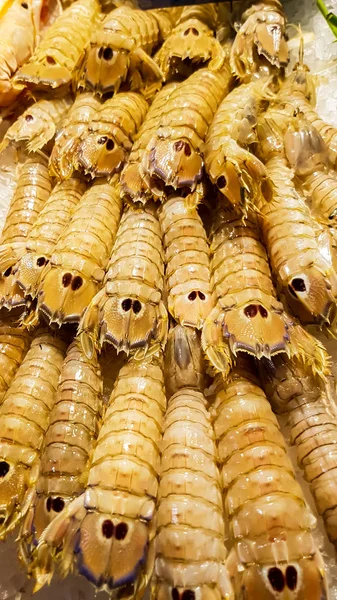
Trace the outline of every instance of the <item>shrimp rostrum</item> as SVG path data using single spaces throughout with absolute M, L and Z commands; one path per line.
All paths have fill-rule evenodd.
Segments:
M 133 358 L 121 369 L 100 429 L 89 472 L 88 483 L 85 493 L 74 500 L 53 520 L 40 537 L 37 553 L 37 567 L 35 571 L 38 589 L 51 579 L 54 567 L 53 556 L 59 552 L 61 574 L 65 575 L 75 568 L 97 587 L 108 589 L 113 596 L 131 599 L 141 597 L 152 573 L 153 565 L 153 539 L 155 532 L 154 515 L 158 486 L 160 459 L 160 446 L 163 418 L 166 407 L 162 361 L 162 357 L 154 356 L 138 362 Z
M 309 368 L 323 376 L 328 372 L 328 361 L 326 352 L 322 344 L 307 332 L 298 322 L 285 312 L 283 306 L 277 299 L 273 285 L 266 251 L 260 240 L 259 231 L 253 215 L 248 217 L 245 225 L 231 209 L 221 208 L 215 211 L 211 250 L 212 255 L 211 266 L 211 273 L 216 300 L 215 307 L 206 319 L 202 334 L 202 343 L 208 358 L 218 372 L 228 373 L 234 357 L 240 352 L 248 353 L 259 359 L 263 357 L 269 358 L 280 353 L 284 353 L 291 357 L 296 356 L 306 363 Z
M 225 52 L 219 42 L 215 37 L 215 30 L 217 29 L 219 18 L 218 8 L 216 4 L 209 3 L 209 4 L 186 6 L 184 7 L 178 23 L 155 56 L 155 59 L 164 75 L 165 81 L 177 73 L 190 74 L 191 68 L 207 63 L 209 69 L 214 70 L 220 69 L 224 62 L 225 58 Z
M 225 514 L 229 527 L 228 535 L 231 548 L 226 564 L 234 588 L 235 598 L 257 598 L 261 600 L 327 600 L 328 592 L 324 562 L 313 536 L 316 520 L 305 500 L 301 487 L 295 478 L 294 470 L 287 453 L 287 448 L 276 418 L 267 399 L 254 375 L 254 366 L 245 359 L 238 362 L 227 383 L 219 378 L 212 412 L 214 416 L 214 427 L 221 470 L 221 480 Z
M 151 51 L 164 40 L 172 29 L 172 24 L 165 11 L 144 11 L 135 9 L 128 6 L 121 6 L 106 15 L 94 33 L 90 43 L 86 49 L 78 66 L 77 80 L 79 88 L 89 89 L 101 96 L 111 92 L 116 93 L 125 81 L 130 90 L 142 92 L 145 96 L 151 95 L 161 86 L 162 74 L 158 66 L 150 56 Z
M 129 352 L 134 351 L 139 358 L 147 354 L 153 353 L 165 345 L 167 332 L 167 312 L 162 299 L 164 270 L 164 261 L 160 227 L 153 205 L 149 204 L 144 208 L 135 210 L 127 208 L 122 217 L 117 234 L 103 288 L 92 300 L 80 321 L 78 332 L 81 338 L 84 350 L 89 357 L 96 349 L 100 350 L 105 340 L 113 345 L 119 351 Z

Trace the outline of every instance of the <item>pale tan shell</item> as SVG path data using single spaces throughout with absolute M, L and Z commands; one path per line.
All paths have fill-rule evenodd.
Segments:
M 51 410 L 54 405 L 61 366 L 65 355 L 66 345 L 62 339 L 53 337 L 50 333 L 37 333 L 30 348 L 17 372 L 0 408 L 0 464 L 1 468 L 0 501 L 2 522 L 0 530 L 0 536 L 3 540 L 24 515 L 28 508 L 41 449 L 45 433 L 47 429 Z
M 153 352 L 165 345 L 167 332 L 167 313 L 162 298 L 164 269 L 163 252 L 160 227 L 154 206 L 148 203 L 146 207 L 137 209 L 126 208 L 121 220 L 105 280 L 105 287 L 93 299 L 80 322 L 78 332 L 81 337 L 84 350 L 89 356 L 106 341 L 114 345 L 117 351 L 135 351 L 138 358 Z
M 292 443 L 296 446 L 299 465 L 304 470 L 305 478 L 309 482 L 318 513 L 322 516 L 330 541 L 337 545 L 337 513 L 336 504 L 337 484 L 335 475 L 337 471 L 337 454 L 335 448 L 337 441 L 337 419 L 329 413 L 326 398 L 319 381 L 297 361 L 290 361 L 283 357 L 276 357 L 272 369 L 263 370 L 262 379 L 267 396 L 272 403 L 273 409 L 289 415 L 290 434 Z
M 144 119 L 148 109 L 148 104 L 142 95 L 131 92 L 126 93 L 120 93 L 107 100 L 100 106 L 88 125 L 88 129 L 77 149 L 76 166 L 93 177 L 112 175 L 123 167 L 130 153 L 135 136 Z
M 165 39 L 172 29 L 172 23 L 165 10 L 151 11 L 138 10 L 127 6 L 121 6 L 106 15 L 94 33 L 90 43 L 83 55 L 77 78 L 79 87 L 91 89 L 100 96 L 109 92 L 117 92 L 124 81 L 129 89 L 142 92 L 147 96 L 152 94 L 160 87 L 162 75 L 160 70 L 154 61 L 149 56 L 153 48 Z
M 244 84 L 233 90 L 223 99 L 212 120 L 206 137 L 204 155 L 206 171 L 211 180 L 234 206 L 245 213 L 250 203 L 255 204 L 261 192 L 261 186 L 266 183 L 267 176 L 263 163 L 250 151 L 249 146 L 256 141 L 256 131 L 257 119 L 263 98 L 267 93 L 267 82 L 255 81 Z
M 21 249 L 46 202 L 51 192 L 52 184 L 48 172 L 48 160 L 41 155 L 36 154 L 26 160 L 18 170 L 18 183 L 9 208 L 2 233 L 0 249 L 0 306 L 7 302 L 8 298 L 17 295 L 21 303 L 22 294 L 17 287 L 13 288 L 13 278 L 12 269 L 16 262 L 16 249 Z
M 260 57 L 262 55 L 270 64 L 278 69 L 286 66 L 289 60 L 289 56 L 286 35 L 286 18 L 282 4 L 279 0 L 273 0 L 259 1 L 257 0 L 241 15 L 241 25 L 234 40 L 231 51 L 230 62 L 233 73 L 238 77 L 243 80 L 249 79 L 253 73 L 257 72 L 261 64 L 264 64 Z
M 146 115 L 145 119 L 136 135 L 127 163 L 124 168 L 121 175 L 121 188 L 123 196 L 126 200 L 131 200 L 134 202 L 140 202 L 144 203 L 153 197 L 145 185 L 141 173 L 141 164 L 147 145 L 158 126 L 167 102 L 169 98 L 179 83 L 174 82 L 166 85 L 157 93 Z
M 157 493 L 160 463 L 160 442 L 162 434 L 162 424 L 166 406 L 161 360 L 154 356 L 143 361 L 136 361 L 132 358 L 121 370 L 104 417 L 95 448 L 89 473 L 88 484 L 85 494 L 72 502 L 47 528 L 42 535 L 39 542 L 36 575 L 39 587 L 50 579 L 53 566 L 47 559 L 47 555 L 63 543 L 61 558 L 62 571 L 64 575 L 71 569 L 73 561 L 78 559 L 77 568 L 98 587 L 104 585 L 115 590 L 121 588 L 124 597 L 129 599 L 141 595 L 147 584 L 153 568 L 153 554 L 152 541 L 155 531 L 153 518 Z M 73 558 L 76 540 L 76 553 Z
M 141 164 L 141 172 L 148 188 L 154 195 L 160 198 L 165 195 L 165 186 L 172 186 L 176 189 L 182 187 L 194 192 L 203 175 L 203 162 L 202 153 L 208 128 L 221 101 L 228 91 L 231 80 L 229 68 L 226 64 L 219 72 L 212 72 L 207 69 L 201 69 L 197 71 L 187 79 L 178 85 L 171 95 L 165 107 L 155 133 L 149 142 Z
M 34 50 L 37 39 L 37 31 L 36 27 L 37 23 L 34 23 L 34 15 L 33 4 L 30 0 L 24 7 L 21 0 L 15 0 L 5 13 L 1 15 L 0 28 L 0 107 L 10 105 L 21 91 L 23 87 L 14 84 L 12 77 L 20 66 L 24 64 L 30 57 Z
M 169 400 L 164 422 L 164 431 L 161 446 L 161 465 L 156 517 L 157 531 L 155 542 L 156 556 L 154 578 L 152 583 L 153 593 L 152 597 L 158 600 L 170 600 L 174 597 L 196 597 L 202 600 L 219 598 L 229 600 L 234 599 L 225 566 L 226 551 L 224 543 L 225 529 L 224 531 L 223 507 L 214 434 L 205 398 L 198 387 L 187 387 L 190 380 L 190 367 L 196 367 L 198 371 L 202 370 L 202 361 L 195 360 L 197 354 L 192 350 L 198 343 L 192 345 L 177 366 L 173 352 L 170 361 L 166 361 L 167 379 L 175 372 L 175 388 L 181 383 L 181 388 Z M 182 327 L 178 326 L 169 334 L 174 346 L 180 345 Z M 188 376 L 189 380 L 184 382 L 184 373 Z M 176 376 L 176 370 L 180 371 L 180 377 Z M 173 343 L 177 336 L 177 344 Z
M 186 199 L 174 196 L 164 203 L 159 213 L 159 218 L 163 235 L 163 242 L 165 253 L 165 261 L 166 265 L 165 276 L 168 295 L 168 309 L 175 320 L 181 324 L 201 329 L 206 318 L 214 306 L 214 299 L 211 287 L 210 276 L 210 251 L 202 221 L 196 209 L 190 209 L 186 203 Z
M 75 68 L 83 50 L 91 34 L 99 14 L 99 3 L 95 0 L 76 0 L 65 10 L 47 30 L 38 47 L 28 62 L 20 68 L 15 78 L 16 81 L 34 89 L 53 89 L 63 86 L 69 86 Z
M 57 514 L 61 512 L 70 501 L 80 495 L 85 490 L 89 458 L 94 441 L 97 437 L 103 410 L 103 401 L 102 396 L 103 384 L 97 359 L 87 360 L 78 343 L 74 341 L 69 348 L 63 363 L 54 406 L 50 414 L 49 425 L 44 438 L 38 479 L 36 483 L 34 497 L 20 532 L 21 555 L 27 560 L 32 558 L 31 553 L 34 553 L 34 544 L 47 526 Z
M 212 257 L 211 272 L 217 304 L 206 319 L 202 334 L 203 347 L 209 359 L 217 370 L 227 373 L 232 362 L 232 355 L 236 356 L 238 352 L 244 352 L 260 358 L 264 357 L 269 358 L 279 353 L 285 353 L 292 357 L 296 355 L 303 358 L 308 366 L 322 375 L 328 372 L 328 357 L 322 344 L 312 336 L 284 311 L 283 305 L 277 300 L 272 281 L 268 258 L 260 237 L 254 214 L 246 218 L 244 223 L 232 209 L 224 209 L 217 207 L 214 216 L 211 250 Z
M 87 126 L 100 106 L 100 102 L 94 97 L 92 93 L 83 93 L 77 95 L 73 104 L 63 120 L 62 126 L 58 131 L 49 161 L 49 167 L 51 174 L 61 180 L 70 177 L 76 166 L 75 163 L 78 146 L 83 136 L 87 131 Z
M 0 404 L 1 404 L 8 389 L 29 348 L 31 341 L 31 337 L 25 329 L 11 326 L 1 323 L 0 328 Z
M 13 286 L 18 285 L 25 296 L 36 297 L 37 288 L 43 268 L 49 261 L 57 241 L 72 215 L 87 185 L 79 178 L 73 177 L 66 181 L 56 184 L 32 228 L 22 249 L 15 249 L 19 260 L 12 270 L 13 278 Z M 7 307 L 19 304 L 18 300 L 15 296 L 7 301 Z M 21 303 L 25 302 L 24 296 Z
M 291 462 L 287 455 L 286 444 L 269 403 L 253 374 L 254 366 L 245 361 L 233 370 L 227 384 L 219 379 L 213 411 L 215 432 L 221 469 L 225 516 L 228 521 L 231 550 L 226 564 L 230 574 L 236 597 L 240 597 L 244 593 L 246 597 L 267 600 L 292 597 L 294 592 L 299 600 L 318 600 L 327 596 L 323 561 L 312 535 L 316 520 L 305 500 L 300 485 L 296 482 L 295 475 Z
M 29 152 L 34 152 L 44 147 L 55 135 L 59 124 L 68 110 L 71 104 L 71 97 L 67 96 L 63 98 L 43 99 L 39 100 L 25 110 L 8 129 L 4 137 L 4 139 L 0 147 L 0 151 L 10 143 L 24 144 Z
M 174 328 L 170 329 L 165 350 L 165 367 L 164 371 L 165 379 L 165 387 L 168 398 L 184 387 L 194 388 L 200 391 L 204 391 L 206 384 L 206 369 L 204 357 L 200 341 L 200 333 L 193 328 L 176 325 Z
M 68 224 L 63 230 L 54 248 L 49 262 L 45 267 L 41 275 L 39 286 L 37 310 L 42 311 L 49 321 L 58 323 L 78 321 L 90 302 L 101 287 L 116 236 L 122 209 L 119 184 L 116 178 L 109 184 L 104 180 L 96 180 L 81 198 L 72 214 Z

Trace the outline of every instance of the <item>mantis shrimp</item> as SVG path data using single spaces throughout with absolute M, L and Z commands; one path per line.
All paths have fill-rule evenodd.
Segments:
M 178 326 L 170 332 L 168 342 L 169 361 L 165 361 L 166 377 L 171 380 L 171 385 L 175 392 L 169 399 L 163 427 L 164 432 L 161 448 L 162 456 L 158 494 L 157 523 L 157 534 L 154 545 L 156 554 L 154 579 L 152 583 L 153 597 L 159 600 L 184 599 L 190 598 L 234 600 L 233 593 L 225 566 L 226 550 L 224 542 L 224 529 L 223 508 L 214 435 L 205 397 L 199 385 L 198 373 L 203 370 L 202 362 L 195 361 L 196 356 L 200 357 L 200 338 L 192 331 Z M 188 378 L 184 383 L 185 371 Z
M 11 317 L 4 318 L 3 316 L 0 322 L 0 365 L 1 369 L 0 382 L 0 406 L 2 403 L 5 395 L 30 346 L 31 338 L 27 330 L 21 327 L 16 327 Z
M 286 450 L 286 444 L 269 403 L 253 373 L 253 365 L 246 359 L 240 360 L 226 383 L 219 377 L 212 412 L 214 416 L 214 429 L 217 442 L 225 513 L 228 523 L 231 548 L 226 564 L 233 586 L 236 598 L 283 599 L 294 597 L 298 600 L 325 600 L 328 594 L 323 560 L 312 535 L 316 520 L 305 500 L 300 486 L 296 481 L 294 471 Z
M 166 408 L 162 357 L 154 356 L 138 361 L 132 358 L 121 369 L 105 413 L 90 466 L 86 491 L 72 502 L 47 526 L 39 540 L 35 572 L 38 588 L 51 579 L 54 567 L 52 558 L 61 546 L 59 563 L 63 577 L 71 570 L 75 560 L 78 571 L 87 577 L 97 588 L 107 588 L 128 599 L 141 596 L 152 573 L 154 557 L 153 552 L 153 539 L 155 532 L 154 515 L 158 486 L 160 462 L 160 445 L 164 412 Z
M 137 359 L 155 353 L 160 348 L 165 346 L 167 334 L 167 312 L 162 298 L 163 288 L 164 265 L 160 226 L 156 214 L 155 207 L 148 203 L 145 208 L 135 209 L 127 208 L 122 217 L 104 283 L 104 287 L 92 300 L 80 321 L 78 330 L 85 352 L 89 357 L 107 341 L 120 351 L 127 353 L 134 351 Z
M 0 410 L 0 425 L 1 429 L 0 446 L 0 511 L 1 515 L 0 538 L 4 539 L 15 527 L 24 516 L 29 508 L 39 465 L 39 459 L 44 436 L 48 426 L 49 417 L 55 401 L 57 385 L 66 348 L 65 340 L 54 338 L 50 333 L 42 331 L 37 333 L 4 398 Z

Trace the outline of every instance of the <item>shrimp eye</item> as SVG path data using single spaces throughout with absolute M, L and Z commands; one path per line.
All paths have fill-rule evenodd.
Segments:
M 26 2 L 22 2 L 21 5 L 24 9 L 28 9 L 28 4 Z
M 206 297 L 204 293 L 200 291 L 198 293 L 200 300 L 204 301 Z
M 62 278 L 62 281 L 63 287 L 68 287 L 70 284 L 72 280 L 72 276 L 71 273 L 65 273 Z
M 257 315 L 258 311 L 258 306 L 256 305 L 252 304 L 245 307 L 244 312 L 245 315 L 250 318 L 254 318 Z
M 56 497 L 56 498 L 52 500 L 52 507 L 53 511 L 57 513 L 62 512 L 63 508 L 64 508 L 65 504 L 64 500 L 60 497 Z
M 108 151 L 112 151 L 114 148 L 114 144 L 113 140 L 109 139 L 108 139 L 106 143 L 106 148 Z
M 133 312 L 136 314 L 138 314 L 141 310 L 142 307 L 140 302 L 137 300 L 136 299 L 133 303 Z
M 190 156 L 191 154 L 191 150 L 190 145 L 186 142 L 185 141 L 184 149 L 184 153 L 186 156 Z
M 111 60 L 113 55 L 113 50 L 109 47 L 108 47 L 104 49 L 103 54 L 103 59 L 107 61 Z
M 217 187 L 220 189 L 222 189 L 226 187 L 226 180 L 225 176 L 220 176 L 217 180 Z
M 57 64 L 56 63 L 56 62 L 54 58 L 50 56 L 47 56 L 46 59 L 47 63 L 51 65 Z
M 294 278 L 291 284 L 293 289 L 297 292 L 305 292 L 306 290 L 306 286 L 304 280 L 301 278 Z
M 194 301 L 197 297 L 197 293 L 196 291 L 192 291 L 188 296 L 188 298 L 190 301 Z
M 104 51 L 104 47 L 100 47 L 98 51 L 98 58 L 102 58 L 103 52 Z
M 83 280 L 82 277 L 78 276 L 75 276 L 72 281 L 71 288 L 74 291 L 78 290 L 82 285 L 83 284 Z
M 46 508 L 47 512 L 50 512 L 52 507 L 52 498 L 50 497 L 48 497 L 46 501 Z
M 180 600 L 180 595 L 178 590 L 176 589 L 178 588 L 173 588 L 171 592 L 172 600 Z
M 188 590 L 184 590 L 184 592 L 182 594 L 182 600 L 195 600 L 195 595 L 194 591 L 187 589 Z
M 46 261 L 45 257 L 39 257 L 36 262 L 37 262 L 37 266 L 41 267 L 44 266 L 47 261 Z
M 262 318 L 267 318 L 268 314 L 268 311 L 261 305 L 259 305 L 259 311 Z
M 11 275 L 12 271 L 12 267 L 9 267 L 9 269 L 8 267 L 4 273 L 4 276 L 7 277 L 9 277 Z
M 114 526 L 111 520 L 107 519 L 102 524 L 102 533 L 105 538 L 109 539 L 113 536 L 114 530 Z
M 174 146 L 173 146 L 175 151 L 181 151 L 184 147 L 184 142 L 182 140 L 178 140 L 180 141 L 175 142 Z
M 0 461 L 0 477 L 5 477 L 7 473 L 8 473 L 10 468 L 9 464 L 5 461 Z
M 284 576 L 281 570 L 277 567 L 273 567 L 269 569 L 268 576 L 269 581 L 274 591 L 278 592 L 282 592 L 285 586 L 285 583 Z
M 129 298 L 125 299 L 124 299 L 121 304 L 122 308 L 125 312 L 128 312 L 131 308 L 132 304 L 132 300 Z
M 29 114 L 28 113 L 25 117 L 25 120 L 28 122 L 30 122 L 34 120 L 34 119 L 33 115 Z
M 122 540 L 126 537 L 128 530 L 128 526 L 126 523 L 122 522 L 123 523 L 119 523 L 116 527 L 115 534 L 115 538 L 118 540 Z
M 286 571 L 285 576 L 287 587 L 291 590 L 295 590 L 297 585 L 297 571 L 295 567 L 291 565 L 287 567 Z

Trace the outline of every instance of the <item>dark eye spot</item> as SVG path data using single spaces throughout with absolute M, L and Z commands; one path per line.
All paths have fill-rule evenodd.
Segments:
M 200 291 L 198 293 L 199 297 L 202 301 L 205 300 L 206 297 L 204 293 Z
M 195 600 L 195 592 L 191 590 L 187 589 L 188 590 L 184 590 L 184 592 L 182 594 L 182 600 Z
M 62 511 L 65 505 L 65 504 L 64 500 L 60 497 L 56 497 L 52 502 L 52 508 L 54 512 L 58 513 Z
M 225 176 L 220 176 L 217 181 L 217 187 L 220 189 L 222 189 L 226 187 L 226 180 Z
M 192 27 L 191 29 L 191 33 L 195 36 L 198 36 L 199 34 L 198 30 L 196 28 Z M 186 599 L 188 598 L 184 599 L 184 600 L 188 600 Z M 194 597 L 194 592 L 193 595 Z
M 24 9 L 28 9 L 28 4 L 26 2 L 22 2 L 21 5 Z
M 103 52 L 103 56 L 104 60 L 108 61 L 112 59 L 113 54 L 113 50 L 109 47 L 106 47 Z
M 50 56 L 47 56 L 46 59 L 47 63 L 51 65 L 57 64 L 56 63 L 56 62 L 54 58 Z
M 69 286 L 72 280 L 72 276 L 71 273 L 65 273 L 62 278 L 62 283 L 65 288 Z
M 45 265 L 46 261 L 45 257 L 39 257 L 37 260 L 37 266 L 41 267 Z
M 119 523 L 116 527 L 115 534 L 115 538 L 118 540 L 122 540 L 126 537 L 128 530 L 128 526 L 127 524 L 122 522 L 123 523 Z
M 104 47 L 100 47 L 98 51 L 98 58 L 102 58 L 103 52 L 104 51 Z
M 259 311 L 262 318 L 267 318 L 268 314 L 268 311 L 261 305 L 259 305 Z
M 102 533 L 105 538 L 109 539 L 113 536 L 114 530 L 114 526 L 111 520 L 107 519 L 102 524 Z
M 184 153 L 186 156 L 190 156 L 191 154 L 191 150 L 190 145 L 186 142 L 185 141 L 184 149 Z
M 9 267 L 9 269 L 8 267 L 4 273 L 4 276 L 7 277 L 11 275 L 12 271 L 12 267 Z
M 245 315 L 250 318 L 254 318 L 257 315 L 258 311 L 258 306 L 256 305 L 252 304 L 245 307 L 244 312 Z
M 182 140 L 178 140 L 180 141 L 175 142 L 174 146 L 173 146 L 175 151 L 180 151 L 182 150 L 184 146 L 184 142 Z
M 10 467 L 8 463 L 5 461 L 0 461 L 0 477 L 4 477 L 9 471 Z
M 29 114 L 28 113 L 25 117 L 25 120 L 28 122 L 30 122 L 34 120 L 34 119 L 33 115 Z
M 50 497 L 48 497 L 46 501 L 46 508 L 47 512 L 50 512 L 52 507 L 52 498 Z
M 78 290 L 82 285 L 83 284 L 83 280 L 82 277 L 78 276 L 75 276 L 72 281 L 71 289 L 74 291 Z
M 136 315 L 137 314 L 141 311 L 142 306 L 140 302 L 137 300 L 136 299 L 133 303 L 133 311 Z
M 306 288 L 304 280 L 301 278 L 294 278 L 292 281 L 292 286 L 295 291 L 300 292 L 305 292 L 306 290 Z
M 192 291 L 188 296 L 188 298 L 190 301 L 194 301 L 197 297 L 197 295 L 196 291 Z
M 122 308 L 125 312 L 128 312 L 131 308 L 132 304 L 132 300 L 129 298 L 125 299 L 124 299 L 121 304 Z
M 298 577 L 296 568 L 291 565 L 287 567 L 285 576 L 287 585 L 290 590 L 295 590 L 295 589 L 297 585 L 297 579 Z
M 104 136 L 100 137 L 97 141 L 97 143 L 102 145 L 106 143 L 108 139 L 107 136 Z
M 106 148 L 108 151 L 112 151 L 114 148 L 114 143 L 112 139 L 108 139 L 107 143 L 106 144 Z
M 285 584 L 284 577 L 282 572 L 279 568 L 275 567 L 269 569 L 268 576 L 269 581 L 274 591 L 281 592 L 283 591 Z
M 180 595 L 178 590 L 176 589 L 178 588 L 172 588 L 171 594 L 172 598 L 172 600 L 180 600 Z

